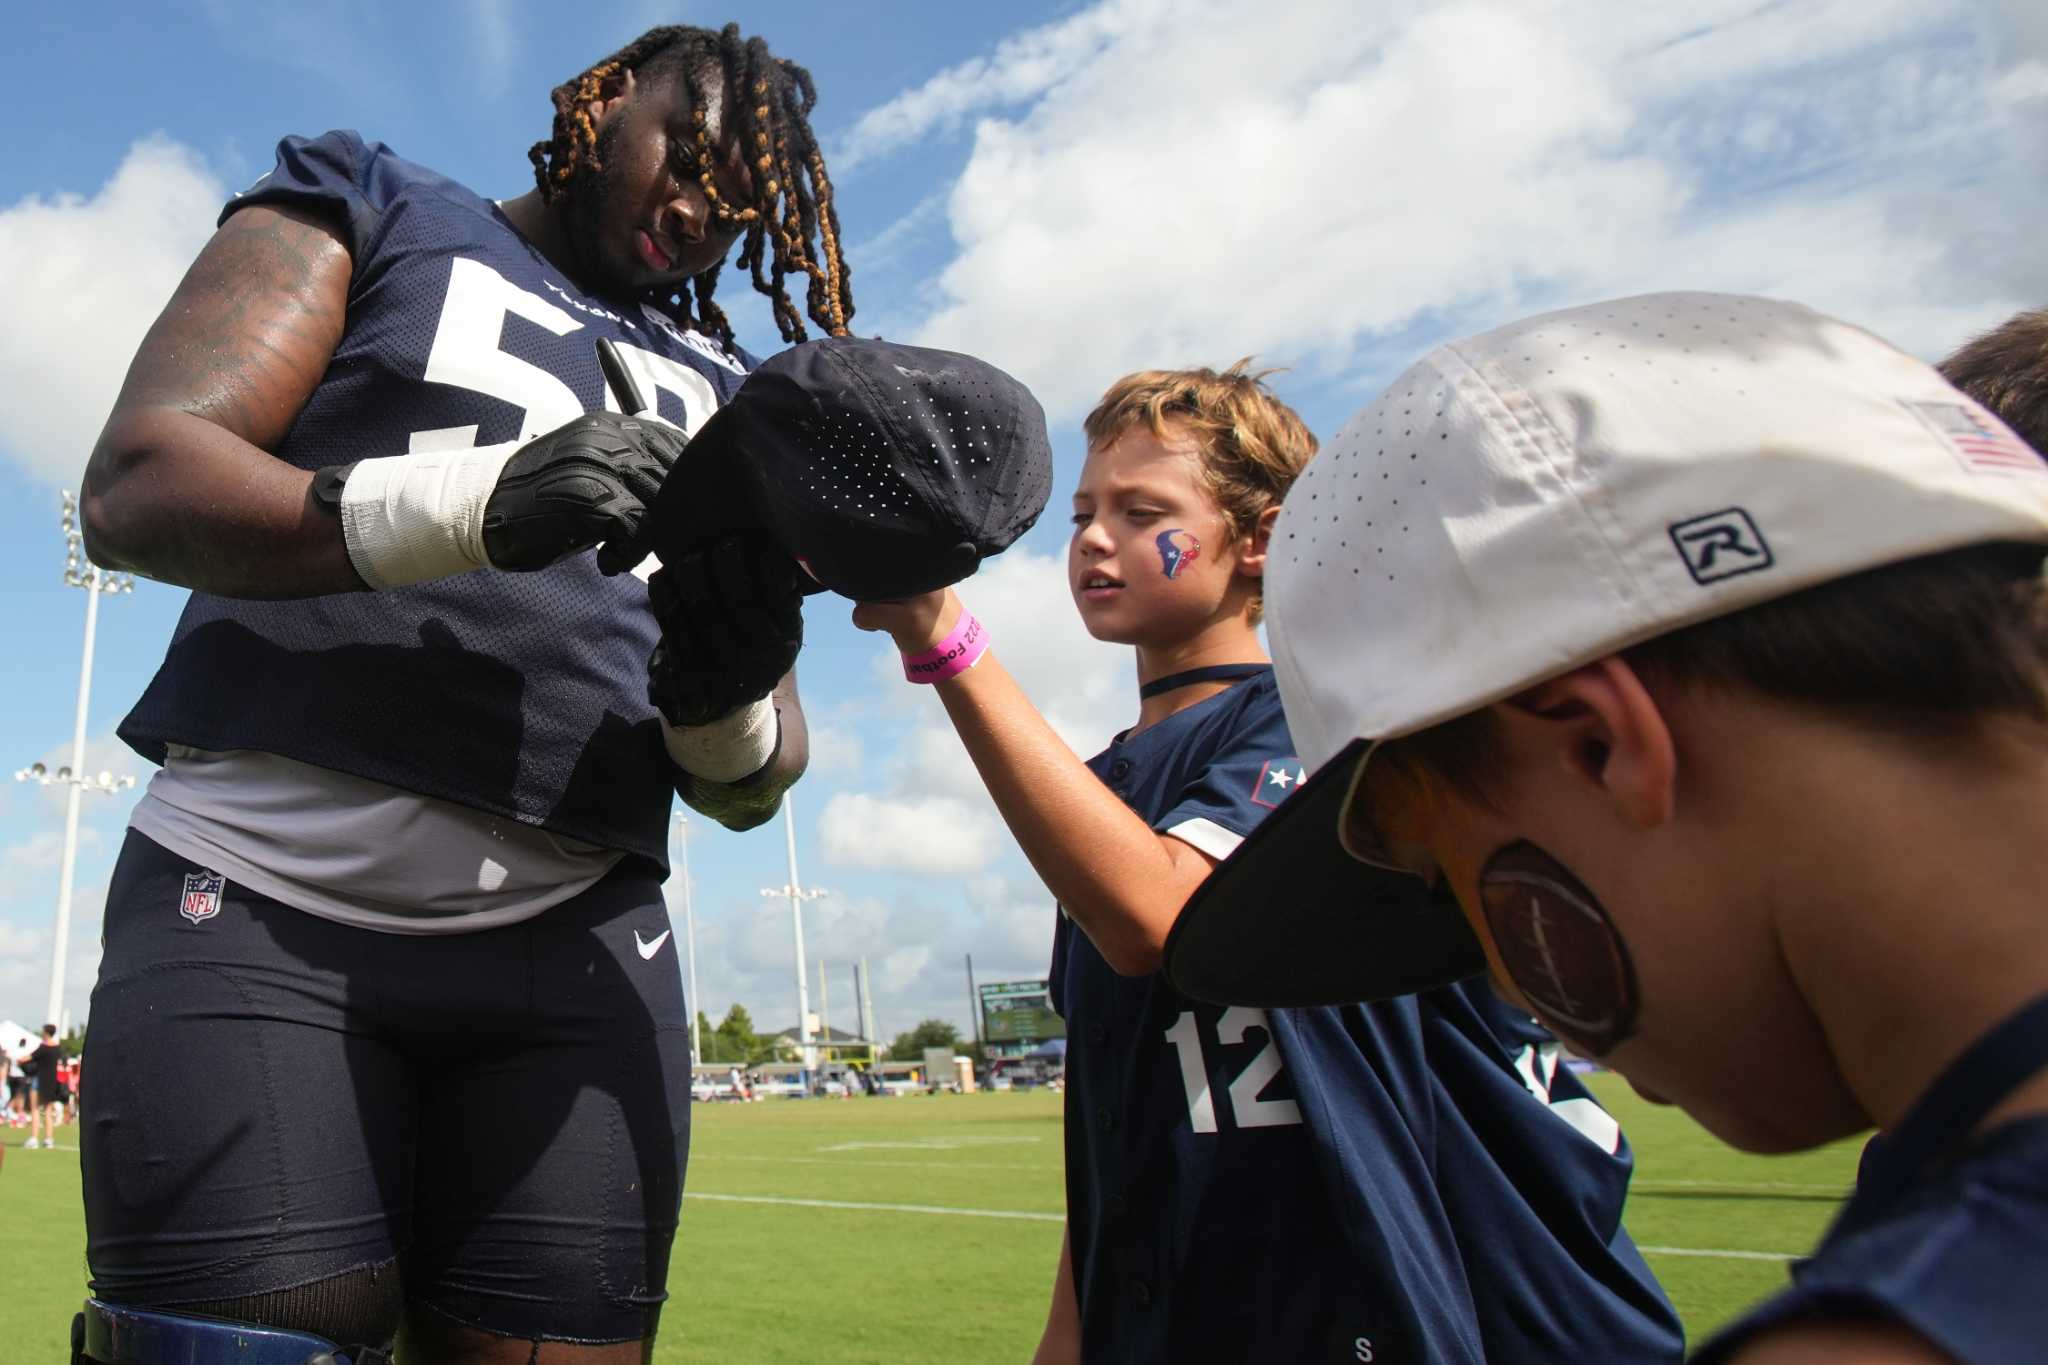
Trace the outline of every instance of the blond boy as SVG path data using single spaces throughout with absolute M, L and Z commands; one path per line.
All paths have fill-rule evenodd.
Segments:
M 1051 971 L 1055 1004 L 1067 1021 L 1067 1226 L 1040 1361 L 1300 1360 L 1304 1361 L 1675 1360 L 1682 1351 L 1675 1317 L 1618 1224 L 1630 1159 L 1614 1125 L 1557 1069 L 1555 1044 L 1484 992 L 1458 988 L 1368 1008 L 1279 1010 L 1203 1005 L 1176 991 L 1158 971 L 1182 903 L 1289 792 L 1302 773 L 1257 630 L 1279 502 L 1316 447 L 1305 425 L 1240 363 L 1228 370 L 1143 371 L 1115 383 L 1085 423 L 1089 451 L 1073 494 L 1067 585 L 1091 635 L 1134 648 L 1138 688 L 1136 721 L 1086 765 L 1059 740 L 1003 667 L 988 635 L 954 591 L 856 608 L 855 623 L 893 635 L 911 681 L 932 684 L 1016 839 L 1060 905 Z

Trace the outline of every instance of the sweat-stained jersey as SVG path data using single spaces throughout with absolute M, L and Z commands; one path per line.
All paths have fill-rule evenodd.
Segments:
M 397 590 L 286 601 L 240 600 L 193 592 L 162 667 L 118 731 L 140 754 L 161 763 L 170 743 L 208 751 L 257 750 L 474 808 L 665 865 L 673 770 L 645 689 L 645 666 L 657 636 L 644 585 L 630 574 L 606 579 L 586 553 L 531 574 L 479 571 Z M 595 341 L 610 336 L 662 417 L 691 432 L 735 392 L 751 362 L 678 325 L 650 304 L 586 294 L 531 247 L 492 202 L 349 131 L 281 141 L 276 168 L 227 205 L 221 218 L 258 203 L 312 210 L 338 225 L 353 257 L 345 331 L 328 369 L 275 454 L 302 470 L 413 452 L 492 444 L 544 434 L 588 410 L 616 409 L 596 360 Z
M 1056 927 L 1051 990 L 1068 1027 L 1066 1122 L 1069 1239 L 1087 1362 L 1285 1360 L 1293 1362 L 1676 1361 L 1683 1355 L 1679 1321 L 1619 1224 L 1632 1159 L 1614 1123 L 1557 1064 L 1556 1044 L 1476 982 L 1380 1005 L 1270 1011 L 1199 1004 L 1176 993 L 1162 976 L 1120 977 L 1064 915 Z M 1221 859 L 1302 779 L 1269 670 L 1133 736 L 1121 736 L 1088 766 L 1151 826 Z

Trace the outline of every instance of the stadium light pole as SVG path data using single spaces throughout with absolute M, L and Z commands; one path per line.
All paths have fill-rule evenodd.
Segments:
M 816 1061 L 809 1030 L 808 988 L 801 909 L 803 901 L 818 899 L 830 894 L 826 889 L 802 889 L 798 877 L 795 846 L 793 803 L 786 791 L 782 800 L 785 827 L 789 882 L 781 888 L 762 888 L 763 897 L 787 897 L 791 906 L 795 953 L 795 972 L 798 1002 L 797 1034 L 807 1090 Z
M 67 786 L 65 827 L 54 938 L 47 1022 L 60 1021 L 72 905 L 81 796 L 86 789 L 109 794 L 135 785 L 135 778 L 104 772 L 89 780 L 82 771 L 99 597 L 104 594 L 133 592 L 132 574 L 105 574 L 84 555 L 75 494 L 67 490 L 62 493 L 61 527 L 66 541 L 66 560 L 63 581 L 68 586 L 86 589 L 87 602 L 83 649 L 76 706 L 71 763 L 51 776 L 40 762 L 15 773 L 17 781 L 35 781 L 42 785 L 60 783 Z
M 974 1040 L 977 1047 L 983 1046 L 981 1027 L 981 1014 L 972 961 L 971 953 L 965 955 L 965 963 L 971 1019 L 972 1019 Z
M 868 973 L 867 961 L 864 955 L 856 963 L 856 988 L 860 1026 L 864 1039 L 868 1046 L 870 1065 L 879 1062 L 881 1056 L 876 1037 L 876 1026 L 873 1013 L 871 985 Z
M 702 1060 L 699 1020 L 701 1005 L 698 996 L 692 903 L 692 891 L 689 874 L 687 817 L 679 812 L 674 818 L 682 854 L 681 863 L 686 934 L 688 1007 L 690 1014 L 690 1030 L 693 1063 Z

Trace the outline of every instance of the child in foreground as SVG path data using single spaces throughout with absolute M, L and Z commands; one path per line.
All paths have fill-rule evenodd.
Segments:
M 2048 1326 L 2048 936 L 2042 933 L 2048 858 L 2048 464 L 1980 404 L 1872 335 L 1790 303 L 1681 293 L 1629 299 L 1546 315 L 1437 349 L 1356 418 L 1297 486 L 1269 571 L 1280 688 L 1312 778 L 1185 910 L 1168 956 L 1171 979 L 1197 994 L 1259 999 L 1287 986 L 1287 961 L 1328 961 L 1336 934 L 1356 943 L 1343 986 L 1354 999 L 1412 987 L 1412 925 L 1386 893 L 1392 867 L 1448 892 L 1440 913 L 1503 988 L 1564 1038 L 1747 1151 L 1797 1151 L 1875 1127 L 1852 1198 L 1788 1289 L 1706 1344 L 1698 1362 L 1924 1365 L 2042 1360 Z M 1250 939 L 1264 941 L 1270 970 L 1241 968 Z M 1278 926 L 1266 912 L 1276 892 L 1299 909 Z
M 1086 421 L 1088 453 L 1074 496 L 1068 587 L 1091 635 L 1135 648 L 1139 689 L 1136 722 L 1084 766 L 1032 707 L 955 591 L 855 608 L 855 624 L 893 636 L 911 681 L 932 684 L 1015 837 L 1060 906 L 1051 971 L 1054 1002 L 1067 1022 L 1067 1226 L 1039 1361 L 1676 1361 L 1683 1349 L 1676 1317 L 1618 1222 L 1632 1160 L 1615 1124 L 1558 1065 L 1556 1043 L 1477 983 L 1370 1007 L 1275 1010 L 1204 1005 L 1179 994 L 1158 971 L 1181 904 L 1297 782 L 1302 772 L 1258 634 L 1262 578 L 1281 499 L 1316 447 L 1304 425 L 1241 364 L 1229 370 L 1144 371 L 1117 382 Z

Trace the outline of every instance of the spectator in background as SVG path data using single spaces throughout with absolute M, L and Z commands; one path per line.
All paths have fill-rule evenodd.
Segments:
M 26 1078 L 19 1060 L 11 1056 L 0 1056 L 0 1104 L 4 1104 L 6 1123 L 13 1128 L 28 1124 Z
M 29 1076 L 29 1107 L 31 1134 L 25 1148 L 55 1147 L 55 1130 L 63 1118 L 63 1104 L 69 1099 L 59 1074 L 62 1057 L 57 1042 L 56 1024 L 45 1024 L 42 1031 L 42 1040 L 24 1067 Z

